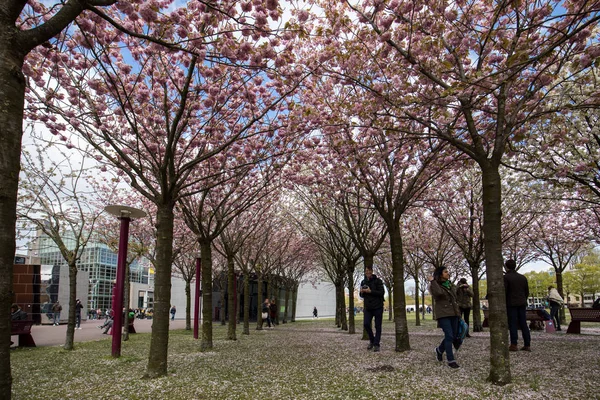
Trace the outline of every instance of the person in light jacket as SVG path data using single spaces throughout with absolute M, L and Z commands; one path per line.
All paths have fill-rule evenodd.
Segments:
M 466 324 L 470 327 L 470 314 L 472 306 L 472 299 L 474 295 L 473 291 L 468 284 L 466 278 L 461 278 L 457 290 L 457 300 L 461 314 Z M 469 331 L 467 329 L 466 337 L 470 337 Z
M 429 277 L 429 290 L 434 300 L 434 314 L 439 326 L 443 331 L 444 337 L 440 345 L 435 348 L 436 357 L 439 362 L 443 361 L 443 355 L 445 352 L 449 368 L 459 368 L 453 353 L 453 343 L 458 334 L 458 326 L 460 315 L 460 310 L 457 302 L 456 293 L 456 286 L 449 281 L 450 275 L 446 267 L 437 267 L 433 275 Z
M 563 307 L 564 303 L 563 299 L 560 295 L 557 289 L 552 286 L 548 286 L 548 294 L 547 299 L 549 303 L 551 311 L 550 313 L 551 317 L 555 324 L 556 331 L 561 331 L 559 310 Z

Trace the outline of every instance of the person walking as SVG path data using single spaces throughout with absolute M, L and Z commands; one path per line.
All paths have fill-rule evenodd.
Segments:
M 83 307 L 82 302 L 81 304 L 80 299 L 76 299 L 75 311 L 76 321 L 76 325 L 75 329 L 81 330 L 81 320 L 82 316 L 81 315 Z
M 316 305 L 313 310 L 313 318 L 318 318 L 318 311 L 316 307 Z
M 263 327 L 262 326 L 265 321 L 267 322 L 267 326 L 268 328 L 272 328 L 270 316 L 270 300 L 266 297 L 262 305 L 261 314 L 262 312 L 261 318 L 262 316 L 261 323 L 261 328 Z
M 171 321 L 174 321 L 176 312 L 176 307 L 177 306 L 173 305 L 170 310 L 171 317 Z
M 449 281 L 450 275 L 447 267 L 437 267 L 432 276 L 428 277 L 430 282 L 429 286 L 429 290 L 434 300 L 434 316 L 438 323 L 444 334 L 444 338 L 440 344 L 435 349 L 436 359 L 441 362 L 443 359 L 443 354 L 446 353 L 448 366 L 455 369 L 460 367 L 455 359 L 453 351 L 453 345 L 454 341 L 458 336 L 458 326 L 460 315 L 460 309 L 458 305 L 456 293 L 458 288 Z
M 59 326 L 60 322 L 60 315 L 62 310 L 62 306 L 59 301 L 56 301 L 52 308 L 53 316 L 53 325 L 55 326 Z
M 564 300 L 560 295 L 557 289 L 552 286 L 548 286 L 548 294 L 547 299 L 549 303 L 551 311 L 550 314 L 551 318 L 554 322 L 557 331 L 561 331 L 560 318 L 559 314 L 560 310 L 564 305 Z
M 361 288 L 359 294 L 364 299 L 364 327 L 369 337 L 369 344 L 367 350 L 373 349 L 374 352 L 380 352 L 380 342 L 382 330 L 382 323 L 384 300 L 384 286 L 382 280 L 373 274 L 373 267 L 365 267 L 365 277 L 361 283 Z M 375 319 L 375 335 L 372 329 L 372 320 Z
M 461 278 L 458 286 L 456 295 L 461 315 L 467 325 L 470 326 L 470 314 L 472 306 L 472 299 L 474 295 L 473 290 L 469 286 L 467 282 L 466 278 Z M 469 330 L 467 329 L 466 337 L 470 337 Z
M 526 314 L 527 300 L 529 296 L 529 290 L 527 278 L 523 275 L 516 272 L 516 263 L 514 259 L 510 259 L 505 262 L 506 272 L 504 276 L 504 281 L 506 297 L 507 314 L 508 318 L 510 337 L 510 342 L 509 351 L 518 351 L 518 329 L 521 329 L 524 343 L 524 346 L 520 349 L 523 351 L 531 351 L 530 345 L 531 343 L 531 335 L 527 325 Z

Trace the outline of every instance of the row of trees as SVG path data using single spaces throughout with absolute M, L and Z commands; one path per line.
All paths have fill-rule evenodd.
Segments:
M 431 265 L 461 265 L 464 259 L 474 280 L 486 273 L 490 306 L 490 381 L 498 385 L 510 382 L 502 266 L 506 253 L 523 261 L 524 227 L 544 215 L 561 215 L 548 209 L 560 197 L 563 216 L 577 208 L 588 222 L 582 225 L 598 233 L 597 151 L 599 144 L 595 121 L 586 110 L 595 109 L 598 8 L 596 1 L 541 1 L 533 5 L 520 2 L 420 1 L 307 1 L 313 8 L 289 8 L 291 19 L 276 27 L 284 11 L 277 1 L 222 2 L 218 4 L 197 2 L 174 8 L 169 1 L 68 1 L 51 8 L 36 2 L 11 1 L 0 12 L 0 113 L 6 122 L 2 127 L 0 209 L 0 333 L 0 393 L 10 398 L 8 314 L 13 262 L 19 162 L 23 118 L 40 122 L 70 148 L 89 146 L 89 154 L 115 175 L 114 187 L 124 183 L 139 193 L 155 228 L 155 315 L 146 376 L 154 377 L 166 374 L 170 280 L 175 255 L 176 215 L 180 215 L 201 249 L 205 313 L 201 349 L 212 348 L 211 317 L 212 248 L 218 239 L 244 214 L 281 215 L 263 210 L 287 208 L 286 220 L 296 221 L 289 230 L 302 232 L 315 247 L 323 265 L 334 268 L 330 277 L 337 287 L 351 287 L 358 260 L 369 266 L 377 256 L 389 269 L 382 273 L 393 299 L 397 352 L 410 349 L 404 302 L 404 280 Z M 264 273 L 255 253 L 252 259 L 260 277 Z M 239 251 L 260 252 L 258 243 Z M 297 197 L 282 193 L 281 187 L 295 190 Z M 561 274 L 569 261 L 554 266 Z M 264 239 L 271 230 L 256 235 Z

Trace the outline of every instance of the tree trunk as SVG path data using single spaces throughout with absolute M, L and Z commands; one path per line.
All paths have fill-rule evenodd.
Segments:
M 66 350 L 73 350 L 75 324 L 76 314 L 75 309 L 76 297 L 77 267 L 75 261 L 68 261 L 69 277 L 69 305 L 68 322 L 67 326 L 65 343 L 64 348 Z
M 226 278 L 226 282 L 221 282 L 221 287 L 219 305 L 220 303 L 219 310 L 219 316 L 220 324 L 223 326 L 227 325 L 226 324 L 226 306 L 225 306 L 228 301 L 229 292 L 224 289 L 228 285 L 227 280 Z
M 149 352 L 149 358 L 145 377 L 152 378 L 167 375 L 167 364 L 169 333 L 169 318 L 171 287 L 172 256 L 173 250 L 173 232 L 174 222 L 173 205 L 168 205 L 158 205 L 156 228 L 156 249 L 154 299 L 154 309 L 152 325 L 152 331 Z
M 212 255 L 211 242 L 206 240 L 199 240 L 201 252 L 201 265 L 202 301 L 202 330 L 201 351 L 211 350 L 213 347 L 212 333 L 213 325 L 213 308 L 212 293 L 213 289 L 212 280 Z
M 565 299 L 565 297 L 563 294 L 563 280 L 562 271 L 556 270 L 556 280 L 557 290 L 562 298 Z M 564 306 L 560 307 L 559 316 L 561 324 L 561 325 L 565 325 L 566 323 L 566 318 Z
M 185 283 L 186 305 L 186 325 L 185 329 L 187 330 L 191 330 L 191 283 L 190 278 L 186 278 Z
M 257 325 L 256 330 L 262 330 L 263 321 L 262 316 L 263 291 L 263 283 L 262 276 L 258 276 L 257 279 L 258 288 L 257 289 Z
M 291 292 L 291 288 L 290 287 L 286 287 L 285 290 L 285 303 L 283 319 L 282 321 L 284 324 L 287 323 L 288 310 L 290 297 Z
M 354 305 L 354 270 L 349 268 L 347 271 L 348 277 L 349 302 L 348 307 L 348 317 L 349 321 L 348 332 L 350 334 L 355 334 L 356 332 L 355 324 Z
M 396 340 L 395 347 L 395 351 L 400 352 L 410 350 L 410 346 L 406 311 L 404 281 L 404 273 L 402 240 L 399 225 L 395 223 L 388 226 L 392 259 L 394 294 L 394 319 Z
M 484 244 L 488 290 L 490 338 L 490 372 L 488 380 L 494 384 L 503 385 L 511 383 L 510 363 L 508 349 L 508 328 L 503 271 L 502 241 L 501 232 L 501 180 L 497 165 L 480 165 L 482 170 L 484 230 Z
M 237 340 L 236 335 L 236 325 L 237 321 L 236 316 L 236 302 L 237 294 L 235 288 L 235 281 L 236 277 L 235 275 L 234 260 L 232 256 L 228 256 L 227 262 L 228 266 L 228 278 L 227 282 L 228 288 L 228 329 L 227 340 Z
M 297 301 L 297 297 L 299 285 L 295 284 L 293 289 L 292 304 L 292 311 L 291 322 L 295 322 L 296 312 Z
M 472 323 L 472 332 L 482 332 L 483 330 L 481 317 L 480 304 L 479 278 L 479 265 L 472 265 L 470 269 L 473 282 L 472 286 L 473 292 L 473 305 L 472 310 L 473 314 Z
M 341 327 L 342 330 L 347 331 L 348 329 L 348 323 L 346 314 L 345 297 L 344 289 L 343 285 L 344 284 L 340 285 L 339 296 L 340 296 L 339 301 L 339 307 Z
M 416 277 L 415 280 L 415 313 L 416 319 L 415 326 L 421 326 L 420 318 L 420 314 L 419 305 L 420 307 L 419 300 L 419 281 Z
M 250 334 L 249 326 L 250 308 L 250 289 L 249 274 L 245 272 L 244 277 L 244 299 L 243 322 L 243 330 L 242 334 L 246 335 Z
M 393 320 L 393 316 L 394 296 L 393 290 L 390 288 L 388 288 L 389 297 L 388 316 L 388 320 L 391 321 Z
M 7 32 L 3 29 L 0 45 L 0 118 L 2 122 L 0 126 L 0 189 L 0 342 L 0 399 L 10 399 L 12 382 L 10 362 L 10 336 L 11 324 L 10 307 L 13 300 L 13 270 L 16 242 L 16 210 L 18 181 L 20 170 L 20 162 L 25 86 L 25 80 L 21 71 L 23 66 L 24 54 L 18 54 L 11 42 L 15 34 Z M 6 21 L 1 24 L 6 27 Z
M 336 309 L 335 324 L 337 328 L 341 328 L 341 323 L 340 302 L 340 295 L 339 291 L 344 289 L 340 289 L 340 285 L 339 282 L 336 282 L 335 287 L 335 298 L 336 304 L 335 311 Z

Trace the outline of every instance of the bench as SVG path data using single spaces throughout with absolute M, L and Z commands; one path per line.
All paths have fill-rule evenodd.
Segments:
M 542 322 L 546 320 L 546 317 L 542 310 L 536 309 L 526 309 L 526 320 L 531 321 L 530 329 L 535 322 Z M 484 320 L 481 327 L 489 327 L 489 309 L 485 309 L 487 310 L 483 310 L 484 316 Z
M 36 347 L 35 342 L 31 334 L 31 328 L 35 321 L 29 320 L 11 320 L 11 335 L 18 335 L 18 347 Z
M 600 323 L 600 309 L 586 308 L 569 308 L 571 319 L 567 332 L 569 334 L 581 334 L 581 322 L 596 322 Z

